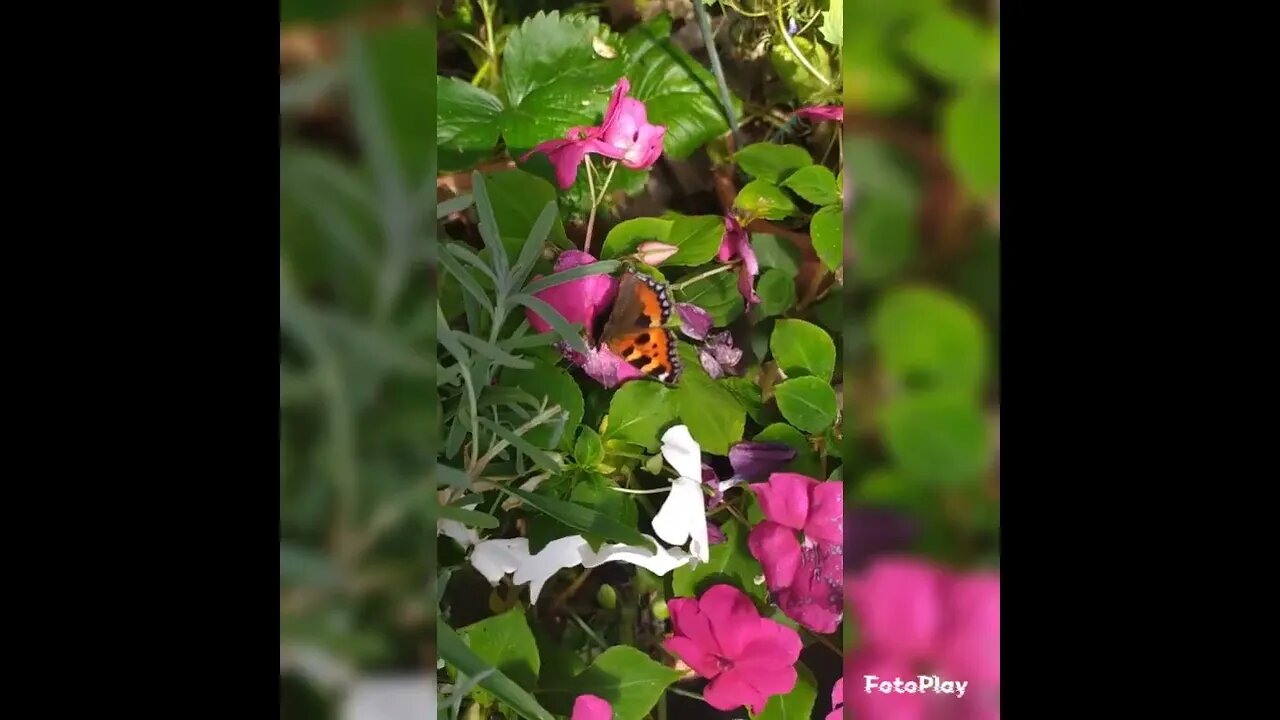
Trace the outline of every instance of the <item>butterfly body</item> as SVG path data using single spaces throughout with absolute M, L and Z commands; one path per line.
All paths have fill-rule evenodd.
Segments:
M 675 334 L 664 325 L 669 321 L 673 306 L 666 288 L 650 277 L 628 270 L 620 282 L 617 298 L 600 335 L 600 344 L 608 347 L 640 372 L 666 383 L 675 383 L 682 371 Z

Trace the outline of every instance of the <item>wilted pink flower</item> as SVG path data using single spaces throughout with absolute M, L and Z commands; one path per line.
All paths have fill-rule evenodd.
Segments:
M 703 340 L 713 325 L 714 321 L 711 315 L 705 310 L 691 303 L 676 303 L 676 311 L 681 323 L 681 332 L 694 340 Z
M 639 261 L 652 266 L 656 266 L 668 259 L 680 249 L 676 246 L 671 245 L 655 240 L 651 240 L 640 244 L 637 248 L 636 256 Z
M 843 713 L 842 707 L 844 703 L 843 684 L 843 676 L 834 685 L 832 693 L 832 704 L 833 708 L 827 715 L 826 720 L 841 720 Z
M 763 566 L 766 582 L 783 612 L 798 623 L 816 632 L 830 633 L 836 630 L 843 614 L 843 483 L 839 481 L 822 482 L 796 473 L 773 473 L 767 483 L 751 484 L 766 520 L 753 528 L 748 540 L 750 552 Z M 803 541 L 797 538 L 796 532 L 803 532 Z
M 611 706 L 603 699 L 593 695 L 585 694 L 577 697 L 574 704 L 571 720 L 613 720 L 613 714 Z
M 625 381 L 644 377 L 644 374 L 629 363 L 605 344 L 598 347 L 588 347 L 588 355 L 583 355 L 566 346 L 561 347 L 562 353 L 576 365 L 580 366 L 591 377 L 607 389 L 613 389 Z
M 812 106 L 799 109 L 794 114 L 798 116 L 822 120 L 830 120 L 838 122 L 843 122 L 843 106 L 835 105 L 828 106 Z
M 623 76 L 614 89 L 601 126 L 570 128 L 563 139 L 548 140 L 538 145 L 521 157 L 522 162 L 536 152 L 546 155 L 554 167 L 557 181 L 562 189 L 568 189 L 575 181 L 579 167 L 589 152 L 620 161 L 625 166 L 632 169 L 646 169 L 652 166 L 661 154 L 666 127 L 650 124 L 647 120 L 647 112 L 643 102 L 626 96 L 630 88 L 629 81 Z
M 749 482 L 767 477 L 776 472 L 780 471 L 798 455 L 797 451 L 792 447 L 783 443 L 771 442 L 741 441 L 730 447 L 728 457 L 734 473 L 734 478 Z
M 729 373 L 733 372 L 742 358 L 743 352 L 741 348 L 735 347 L 731 333 L 726 330 L 711 335 L 699 349 L 699 357 L 701 365 L 711 378 L 718 379 Z
M 724 264 L 739 256 L 743 260 L 739 270 L 738 288 L 745 300 L 747 308 L 759 303 L 760 299 L 754 289 L 754 279 L 759 273 L 759 265 L 750 241 L 750 235 L 733 214 L 729 213 L 724 216 L 725 232 L 716 258 Z
M 753 713 L 761 713 L 769 696 L 789 693 L 798 681 L 795 666 L 802 649 L 800 638 L 794 630 L 773 620 L 761 617 L 750 599 L 735 587 L 719 583 L 708 590 L 698 599 L 678 598 L 668 602 L 675 634 L 664 642 L 664 647 L 700 675 L 711 680 L 702 693 L 707 703 L 718 710 L 728 710 L 744 705 Z
M 866 572 L 849 580 L 849 596 L 863 633 L 864 647 L 849 658 L 849 667 L 857 676 L 872 675 L 882 678 L 915 677 L 921 674 L 934 674 L 944 681 L 967 681 L 964 695 L 855 693 L 851 702 L 859 718 L 870 720 L 983 720 L 999 718 L 999 578 L 994 572 L 956 573 L 915 558 L 889 557 L 875 561 Z

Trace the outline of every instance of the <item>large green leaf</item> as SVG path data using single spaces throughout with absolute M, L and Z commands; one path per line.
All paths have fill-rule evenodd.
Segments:
M 621 386 L 614 394 L 609 404 L 608 423 L 604 434 L 605 440 L 621 440 L 642 446 L 651 452 L 658 450 L 660 433 L 678 417 L 678 411 L 673 389 L 656 382 L 644 380 L 634 380 Z
M 482 659 L 527 690 L 532 690 L 536 688 L 540 667 L 540 658 L 536 642 L 521 608 L 515 607 L 502 614 L 487 618 L 461 629 L 460 633 L 468 640 L 471 650 Z
M 617 44 L 617 39 L 598 19 L 552 12 L 540 12 L 526 20 L 510 34 L 504 50 L 502 72 L 507 108 L 504 118 L 504 137 L 513 156 L 518 157 L 543 141 L 563 137 L 570 127 L 599 125 L 613 85 L 624 69 L 621 58 L 604 58 L 594 50 L 593 39 L 601 39 L 610 45 Z
M 732 393 L 708 375 L 699 362 L 697 351 L 685 343 L 680 348 L 680 354 L 684 369 L 675 393 L 681 419 L 688 427 L 691 435 L 699 444 L 705 452 L 723 456 L 728 454 L 729 446 L 741 440 L 745 424 L 745 409 Z
M 545 683 L 538 695 L 550 709 L 566 716 L 570 713 L 577 697 L 584 694 L 594 695 L 608 702 L 613 712 L 613 720 L 642 720 L 656 704 L 666 688 L 680 678 L 682 673 L 656 662 L 635 647 L 617 646 L 605 651 L 582 673 L 567 681 Z
M 980 80 L 986 75 L 989 43 L 986 32 L 978 22 L 966 15 L 947 8 L 941 8 L 936 11 L 925 14 L 903 39 L 904 49 L 913 60 L 935 77 L 951 83 L 962 84 Z
M 808 150 L 797 145 L 761 142 L 746 146 L 736 153 L 734 159 L 742 171 L 753 177 L 776 185 L 780 184 L 792 174 L 802 169 L 814 166 L 814 162 Z M 830 179 L 834 188 L 834 178 Z
M 487 191 L 492 202 L 495 219 L 509 256 L 516 257 L 547 203 L 556 201 L 556 189 L 551 183 L 533 174 L 517 169 L 496 172 L 484 175 Z M 548 241 L 562 248 L 570 247 L 562 220 L 557 216 L 552 223 Z
M 753 716 L 754 720 L 810 720 L 817 696 L 817 682 L 811 671 L 801 662 L 795 666 L 797 673 L 797 682 L 791 691 L 782 695 L 771 696 L 762 712 L 758 715 Z
M 977 401 L 966 394 L 949 392 L 920 392 L 902 396 L 885 408 L 883 417 L 885 441 L 891 456 L 905 475 L 921 481 L 942 484 L 957 484 L 977 481 L 990 462 L 991 451 L 986 420 Z
M 633 527 L 626 526 L 613 517 L 607 516 L 580 505 L 533 493 L 510 486 L 502 486 L 500 490 L 521 499 L 527 505 L 553 517 L 568 526 L 579 530 L 584 533 L 598 536 L 606 540 L 647 548 L 652 547 L 651 543 Z
M 948 389 L 977 392 L 987 376 L 989 357 L 985 328 L 976 311 L 956 298 L 938 290 L 924 287 L 908 287 L 895 290 L 883 297 L 873 314 L 871 336 L 886 372 L 896 384 L 916 389 Z
M 854 218 L 853 244 L 857 260 L 855 267 L 858 278 L 869 283 L 875 283 L 892 280 L 907 267 L 915 255 L 918 243 L 915 218 L 913 208 L 892 196 L 869 194 L 859 202 Z
M 556 720 L 547 710 L 525 690 L 474 652 L 450 626 L 442 622 L 437 623 L 437 648 L 441 659 L 469 678 L 483 677 L 478 684 L 528 720 Z
M 834 423 L 837 413 L 837 399 L 834 391 L 829 383 L 811 375 L 787 380 L 775 388 L 775 397 L 779 410 L 787 421 L 796 427 L 810 433 L 819 433 L 827 429 Z
M 646 103 L 649 122 L 666 126 L 663 152 L 677 159 L 686 158 L 706 142 L 729 132 L 728 123 L 721 108 L 714 78 L 709 71 L 670 41 L 671 21 L 666 14 L 626 32 L 624 41 L 627 52 L 626 75 L 632 84 L 631 95 Z M 737 115 L 741 115 L 741 102 L 736 97 L 732 99 Z
M 820 327 L 807 321 L 796 319 L 779 319 L 776 324 L 770 339 L 770 348 L 774 358 L 788 377 L 810 375 L 825 381 L 830 381 L 834 371 L 836 355 L 834 340 Z
M 1000 97 L 998 85 L 979 85 L 969 89 L 951 101 L 943 111 L 943 134 L 948 158 L 969 190 L 975 195 L 984 196 L 997 190 L 1000 182 Z
M 503 105 L 501 101 L 486 91 L 456 78 L 437 77 L 438 114 L 437 119 L 437 151 L 441 170 L 452 171 L 465 169 L 494 151 L 500 134 Z
M 705 310 L 713 316 L 715 327 L 726 327 L 743 312 L 744 302 L 737 286 L 738 279 L 736 271 L 728 271 L 719 273 L 698 281 L 676 292 L 676 299 L 680 302 L 691 303 Z

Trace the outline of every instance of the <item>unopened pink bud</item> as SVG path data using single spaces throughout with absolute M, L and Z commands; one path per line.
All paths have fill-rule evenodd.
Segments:
M 647 241 L 639 245 L 637 249 L 637 257 L 639 261 L 651 266 L 656 266 L 668 259 L 680 249 L 676 246 L 671 245 L 658 241 L 654 240 L 652 241 Z

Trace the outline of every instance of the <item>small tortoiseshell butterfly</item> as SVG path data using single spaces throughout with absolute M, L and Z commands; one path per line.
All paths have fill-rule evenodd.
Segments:
M 616 300 L 599 336 L 601 345 L 605 345 L 642 373 L 666 383 L 676 383 L 682 371 L 675 334 L 666 327 L 673 308 L 666 287 L 648 276 L 629 269 L 621 280 Z

